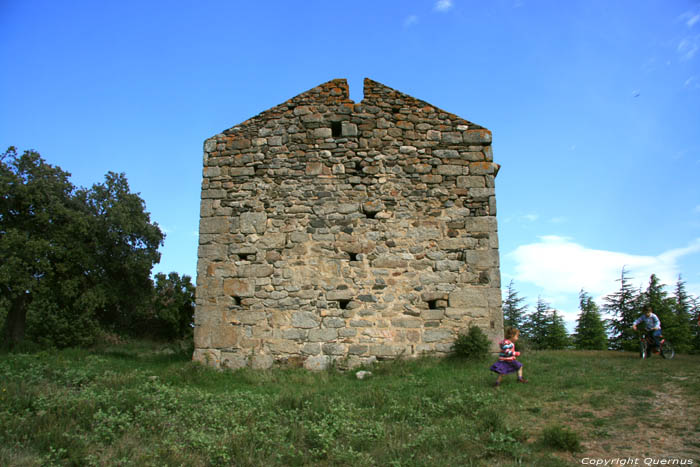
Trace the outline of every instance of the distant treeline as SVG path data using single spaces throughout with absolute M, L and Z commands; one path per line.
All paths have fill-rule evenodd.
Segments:
M 584 289 L 579 293 L 579 312 L 575 332 L 569 336 L 560 313 L 539 297 L 533 313 L 527 313 L 528 307 L 510 282 L 503 305 L 504 325 L 520 328 L 526 345 L 536 349 L 559 349 L 570 348 L 594 350 L 636 350 L 638 346 L 637 334 L 632 328 L 634 321 L 643 314 L 644 307 L 649 304 L 660 320 L 664 337 L 672 342 L 677 352 L 688 353 L 700 353 L 700 300 L 686 292 L 686 285 L 680 275 L 670 296 L 655 274 L 651 274 L 647 290 L 636 289 L 631 286 L 628 272 L 623 268 L 621 273 L 619 290 L 604 297 L 602 310 Z M 610 319 L 603 319 L 602 311 L 609 315 Z
M 26 151 L 20 156 L 13 146 L 0 156 L 0 327 L 3 347 L 16 348 L 31 345 L 56 347 L 85 346 L 105 337 L 136 336 L 160 339 L 177 339 L 191 335 L 194 309 L 194 287 L 189 276 L 175 274 L 151 276 L 152 267 L 160 260 L 159 246 L 163 245 L 164 235 L 157 224 L 151 221 L 143 200 L 131 192 L 125 175 L 108 172 L 104 181 L 89 188 L 77 188 L 69 180 L 70 174 L 59 167 L 50 165 L 35 151 Z

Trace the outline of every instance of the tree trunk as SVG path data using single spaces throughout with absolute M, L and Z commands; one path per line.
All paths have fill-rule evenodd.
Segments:
M 24 339 L 26 324 L 26 318 L 27 306 L 29 302 L 30 294 L 24 293 L 14 299 L 11 303 L 10 309 L 6 318 L 3 331 L 3 336 L 5 341 L 4 345 L 12 349 Z

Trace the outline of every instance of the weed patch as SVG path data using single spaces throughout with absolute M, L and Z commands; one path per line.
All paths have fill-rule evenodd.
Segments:
M 108 344 L 102 349 L 3 355 L 0 361 L 0 465 L 235 465 L 246 466 L 269 465 L 567 465 L 562 456 L 593 452 L 602 455 L 608 445 L 639 446 L 628 434 L 634 433 L 641 403 L 651 430 L 661 428 L 691 455 L 699 450 L 686 433 L 700 430 L 696 421 L 700 412 L 692 385 L 700 382 L 698 359 L 680 355 L 672 361 L 650 361 L 642 368 L 631 354 L 600 352 L 592 364 L 590 352 L 534 352 L 523 359 L 532 382 L 524 386 L 507 379 L 498 391 L 494 391 L 488 362 L 429 358 L 383 362 L 370 368 L 374 377 L 360 381 L 350 372 L 329 371 L 313 373 L 300 369 L 218 371 L 192 363 L 184 353 L 171 352 L 149 343 Z M 680 426 L 672 415 L 682 406 L 687 425 Z M 659 396 L 658 380 L 667 381 L 666 398 Z

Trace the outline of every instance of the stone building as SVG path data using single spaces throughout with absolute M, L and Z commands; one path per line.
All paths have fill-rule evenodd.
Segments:
M 194 360 L 221 368 L 266 368 L 278 363 L 302 365 L 310 369 L 323 369 L 330 363 L 350 367 L 381 359 L 448 353 L 457 335 L 472 323 L 481 327 L 495 341 L 503 332 L 494 180 L 499 166 L 492 162 L 491 131 L 367 78 L 364 82 L 364 99 L 358 104 L 349 99 L 347 80 L 338 79 L 322 84 L 205 141 L 198 257 Z

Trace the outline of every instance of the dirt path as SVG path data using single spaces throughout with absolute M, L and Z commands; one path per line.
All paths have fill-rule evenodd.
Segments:
M 633 459 L 625 465 L 700 465 L 700 438 L 697 431 L 697 425 L 700 418 L 700 401 L 692 400 L 674 382 L 668 382 L 649 399 L 651 408 L 639 417 L 627 416 L 609 425 L 608 436 L 588 440 L 583 443 L 583 452 L 577 453 L 575 457 L 581 464 L 596 465 L 588 463 L 595 459 L 609 460 L 620 459 L 617 463 L 611 463 L 607 465 L 623 465 L 623 459 Z M 673 463 L 661 463 L 662 459 L 675 459 Z

